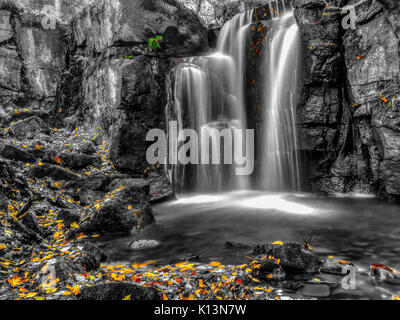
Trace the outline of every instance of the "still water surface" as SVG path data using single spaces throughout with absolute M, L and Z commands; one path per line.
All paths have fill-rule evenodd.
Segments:
M 374 198 L 362 196 L 345 196 L 329 197 L 312 194 L 278 194 L 249 191 L 222 194 L 186 195 L 178 200 L 154 205 L 156 224 L 135 235 L 127 237 L 103 239 L 101 245 L 106 250 L 109 261 L 121 263 L 143 262 L 150 260 L 157 260 L 159 264 L 175 263 L 193 255 L 200 257 L 200 262 L 220 261 L 225 264 L 240 264 L 247 261 L 246 257 L 252 251 L 248 249 L 232 249 L 225 246 L 227 241 L 245 244 L 251 246 L 278 241 L 287 242 L 302 242 L 312 237 L 312 249 L 322 257 L 333 256 L 352 262 L 366 272 L 373 263 L 383 264 L 396 268 L 400 265 L 400 206 L 380 201 Z M 139 250 L 129 248 L 129 244 L 135 240 L 155 240 L 160 244 L 156 247 Z M 365 278 L 361 281 L 366 284 L 369 280 Z

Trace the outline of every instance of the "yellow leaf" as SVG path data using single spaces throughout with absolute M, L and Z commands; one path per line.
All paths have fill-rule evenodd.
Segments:
M 214 261 L 210 263 L 211 266 L 218 267 L 222 265 L 220 262 Z
M 15 287 L 21 284 L 22 283 L 20 277 L 18 276 L 14 276 L 14 277 L 8 280 L 8 284 L 9 283 L 11 287 Z
M 76 295 L 80 294 L 81 290 L 80 292 L 80 288 L 79 285 L 77 285 L 73 287 L 72 287 L 68 285 L 65 287 L 70 290 L 70 291 Z
M 125 297 L 121 300 L 132 300 L 131 297 L 131 295 L 129 295 Z
M 281 241 L 277 241 L 271 244 L 275 245 L 283 245 L 283 242 Z
M 79 228 L 79 225 L 75 222 L 71 224 L 70 227 L 73 228 Z

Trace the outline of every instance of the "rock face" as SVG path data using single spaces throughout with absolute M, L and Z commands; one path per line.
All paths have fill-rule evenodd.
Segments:
M 31 111 L 50 112 L 56 119 L 64 120 L 72 126 L 97 130 L 102 138 L 111 141 L 110 152 L 113 163 L 117 169 L 130 172 L 140 178 L 148 166 L 145 156 L 147 148 L 146 137 L 148 130 L 155 128 L 164 129 L 165 76 L 178 58 L 200 54 L 208 49 L 207 30 L 196 15 L 173 0 L 117 0 L 75 0 L 71 1 L 31 0 L 15 1 L 0 1 L 0 116 L 16 117 L 15 109 L 27 108 Z M 30 139 L 40 133 L 47 133 L 48 128 L 38 116 L 16 123 L 9 132 L 19 139 Z M 80 168 L 92 163 L 95 159 L 65 155 L 70 168 Z M 148 44 L 149 38 L 162 36 L 161 48 L 153 51 Z M 55 121 L 47 121 L 51 129 Z
M 79 109 L 80 116 L 90 120 L 93 127 L 99 127 L 111 138 L 111 158 L 116 168 L 140 174 L 147 168 L 146 151 L 149 145 L 146 141 L 146 135 L 149 130 L 155 128 L 164 129 L 165 87 L 165 76 L 178 58 L 183 56 L 201 54 L 208 46 L 207 30 L 203 27 L 195 15 L 182 7 L 174 1 L 142 0 L 144 1 L 104 1 L 88 8 L 75 18 L 72 24 L 75 49 L 75 59 L 70 67 L 72 70 L 84 68 L 83 79 L 74 79 L 83 82 L 80 90 L 82 94 L 80 102 L 85 107 Z M 149 38 L 162 35 L 161 49 L 154 51 L 148 45 Z M 65 112 L 75 111 L 76 106 L 69 105 Z M 67 94 L 70 90 L 68 84 L 64 89 Z M 62 100 L 67 102 L 68 95 Z
M 303 178 L 306 184 L 310 182 L 314 191 L 375 193 L 386 199 L 393 201 L 400 201 L 400 117 L 399 85 L 400 67 L 399 40 L 400 33 L 398 1 L 368 1 L 356 7 L 357 25 L 355 29 L 343 29 L 341 15 L 320 15 L 329 12 L 323 1 L 316 1 L 294 1 L 295 13 L 301 32 L 304 51 L 304 68 L 300 102 L 298 106 L 298 132 L 300 148 L 305 168 L 310 168 Z

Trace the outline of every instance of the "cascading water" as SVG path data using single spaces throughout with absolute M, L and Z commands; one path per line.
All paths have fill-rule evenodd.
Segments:
M 299 190 L 299 162 L 297 148 L 297 138 L 295 124 L 295 99 L 298 83 L 300 48 L 299 43 L 299 29 L 296 24 L 292 9 L 281 16 L 275 16 L 270 22 L 267 53 L 265 57 L 265 63 L 268 69 L 265 75 L 265 93 L 263 121 L 263 139 L 261 185 L 262 189 L 270 191 L 292 191 Z
M 187 128 L 195 129 L 197 133 L 208 132 L 211 138 L 211 152 L 218 153 L 223 160 L 225 139 L 220 139 L 220 131 L 224 129 L 247 129 L 246 73 L 248 58 L 246 52 L 249 29 L 255 17 L 255 11 L 250 11 L 237 15 L 224 25 L 218 38 L 216 52 L 212 55 L 187 59 L 175 68 L 170 80 L 173 93 L 173 103 L 169 105 L 167 119 L 176 119 L 178 126 L 177 131 Z M 279 5 L 274 2 L 269 4 L 269 14 L 263 14 L 270 20 L 264 21 L 266 28 L 263 70 L 264 74 L 264 99 L 262 103 L 263 117 L 262 133 L 256 138 L 262 141 L 258 157 L 261 161 L 258 188 L 270 191 L 291 191 L 299 189 L 299 171 L 294 109 L 299 65 L 299 30 L 295 21 L 292 8 L 283 1 Z M 235 175 L 235 165 L 212 164 L 210 150 L 199 150 L 202 157 L 206 152 L 209 156 L 210 164 L 175 164 L 170 172 L 176 192 L 191 191 L 202 192 L 250 189 L 249 177 Z M 179 141 L 178 149 L 184 145 L 186 141 Z M 189 137 L 179 137 L 184 140 Z
M 221 155 L 221 164 L 208 164 L 189 165 L 180 164 L 174 165 L 172 172 L 172 179 L 177 190 L 206 191 L 214 191 L 244 189 L 248 187 L 247 177 L 235 175 L 235 166 L 226 162 L 224 155 L 225 144 L 225 139 L 220 139 L 219 132 L 224 129 L 234 130 L 246 128 L 246 106 L 244 82 L 245 78 L 246 60 L 245 54 L 247 29 L 252 20 L 253 11 L 249 11 L 238 15 L 224 25 L 218 39 L 216 53 L 209 56 L 188 59 L 174 70 L 174 102 L 168 119 L 176 119 L 178 123 L 178 132 L 186 127 L 196 130 L 199 134 L 206 131 L 211 137 L 211 150 Z M 208 151 L 200 150 L 202 157 Z M 178 148 L 185 143 L 180 142 Z

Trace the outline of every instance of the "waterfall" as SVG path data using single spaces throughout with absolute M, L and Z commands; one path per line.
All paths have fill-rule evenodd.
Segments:
M 177 119 L 179 131 L 185 128 L 195 129 L 199 133 L 204 132 L 209 134 L 211 139 L 210 150 L 220 153 L 222 161 L 225 161 L 224 152 L 227 148 L 224 144 L 231 141 L 220 138 L 220 130 L 227 129 L 233 133 L 235 129 L 246 129 L 245 73 L 246 67 L 246 59 L 245 55 L 247 30 L 252 20 L 253 12 L 249 11 L 238 15 L 224 25 L 218 38 L 216 52 L 208 56 L 187 59 L 173 70 L 174 84 L 173 82 L 174 102 L 167 118 Z M 184 191 L 215 191 L 243 189 L 248 187 L 247 178 L 234 175 L 235 164 L 186 165 L 178 164 L 173 166 L 172 179 L 176 189 Z M 180 142 L 178 148 L 184 143 Z M 201 150 L 203 156 L 204 150 Z
M 227 138 L 221 138 L 221 130 L 226 129 L 234 132 L 238 129 L 246 129 L 254 123 L 246 123 L 249 116 L 246 98 L 246 74 L 248 58 L 247 52 L 250 27 L 256 17 L 256 12 L 252 10 L 237 15 L 224 25 L 218 37 L 216 51 L 212 55 L 184 59 L 173 71 L 169 83 L 173 103 L 169 103 L 167 119 L 176 119 L 179 133 L 186 128 L 195 129 L 198 134 L 208 133 L 210 138 L 209 150 L 200 150 L 202 158 L 205 152 L 210 158 L 216 153 L 224 160 Z M 284 1 L 279 3 L 271 2 L 268 9 L 271 16 L 264 14 L 270 20 L 261 22 L 267 26 L 266 30 L 263 69 L 263 75 L 262 128 L 257 137 L 261 147 L 258 157 L 260 163 L 258 172 L 259 188 L 270 191 L 290 191 L 299 190 L 299 164 L 295 123 L 295 106 L 300 50 L 299 33 L 290 4 Z M 238 176 L 234 174 L 236 164 L 217 164 L 211 161 L 210 164 L 174 164 L 169 172 L 176 192 L 186 191 L 208 192 L 250 189 L 250 178 L 246 176 Z M 186 143 L 190 137 L 179 137 L 178 149 Z
M 265 95 L 263 108 L 264 112 L 263 117 L 263 141 L 261 185 L 264 190 L 275 191 L 292 190 L 299 190 L 299 162 L 297 150 L 297 140 L 295 124 L 295 99 L 299 70 L 299 30 L 296 24 L 292 11 L 289 11 L 279 18 L 274 18 L 270 21 L 268 48 L 265 57 L 265 63 L 268 69 L 265 75 Z

